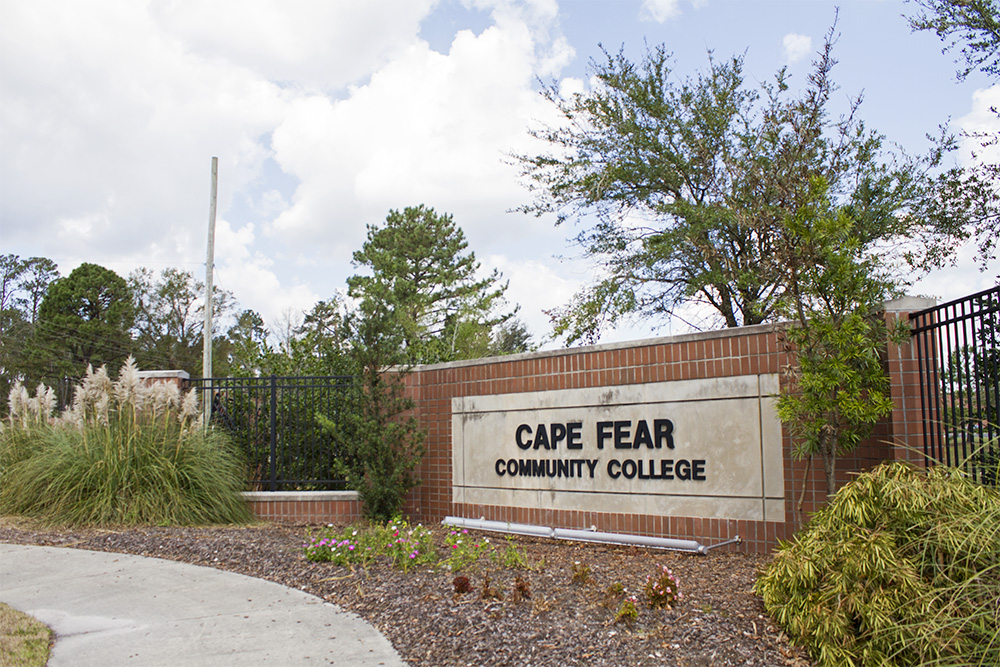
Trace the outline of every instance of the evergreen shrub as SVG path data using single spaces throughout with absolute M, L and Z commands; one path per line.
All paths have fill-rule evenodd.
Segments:
M 828 506 L 818 512 L 790 543 L 783 544 L 755 586 L 767 609 L 793 640 L 808 648 L 818 665 L 962 665 L 1000 665 L 1000 492 L 969 480 L 960 470 L 939 466 L 924 470 L 897 461 L 861 475 L 838 491 Z

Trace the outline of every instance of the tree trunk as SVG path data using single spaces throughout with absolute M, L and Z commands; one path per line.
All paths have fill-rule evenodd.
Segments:
M 828 425 L 823 427 L 821 436 L 820 449 L 822 454 L 826 485 L 827 499 L 830 500 L 836 491 L 836 450 L 837 438 L 832 428 Z

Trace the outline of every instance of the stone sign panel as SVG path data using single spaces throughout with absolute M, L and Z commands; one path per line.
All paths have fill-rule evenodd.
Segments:
M 785 521 L 781 425 L 774 408 L 779 376 L 770 374 L 595 388 L 452 398 L 453 499 L 456 503 L 732 519 Z

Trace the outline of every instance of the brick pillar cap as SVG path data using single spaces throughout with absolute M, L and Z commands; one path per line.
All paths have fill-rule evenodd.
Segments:
M 186 380 L 191 378 L 190 377 L 189 373 L 183 370 L 158 370 L 154 371 L 139 371 L 137 374 L 140 379 L 155 379 L 178 378 Z
M 937 300 L 932 298 L 925 297 L 905 296 L 885 302 L 884 307 L 885 312 L 915 312 L 927 309 L 937 305 Z

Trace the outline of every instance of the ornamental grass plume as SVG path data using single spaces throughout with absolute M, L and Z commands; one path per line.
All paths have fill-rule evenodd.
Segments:
M 245 466 L 227 438 L 217 431 L 202 429 L 196 397 L 181 397 L 178 387 L 159 383 L 147 387 L 141 380 L 131 357 L 113 383 L 104 367 L 88 370 L 76 391 L 73 406 L 57 418 L 53 418 L 54 393 L 40 386 L 35 399 L 24 399 L 27 393 L 18 383 L 12 388 L 9 400 L 11 413 L 0 434 L 0 513 L 28 515 L 52 523 L 77 525 L 142 524 L 181 525 L 248 522 L 253 516 L 239 492 L 245 487 Z
M 8 398 L 9 413 L 12 422 L 16 421 L 25 429 L 31 424 L 41 423 L 49 419 L 55 407 L 56 399 L 54 390 L 40 383 L 36 390 L 35 396 L 31 397 L 27 389 L 18 382 L 10 390 Z

